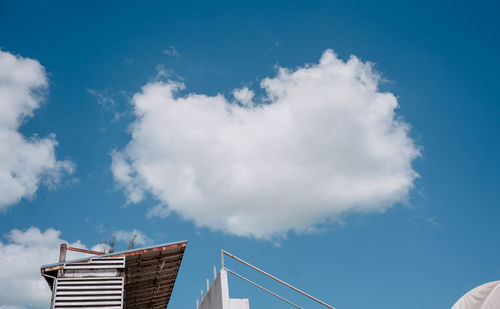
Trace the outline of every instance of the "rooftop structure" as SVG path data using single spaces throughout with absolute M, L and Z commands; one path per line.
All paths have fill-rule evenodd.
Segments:
M 60 258 L 58 263 L 41 266 L 41 273 L 52 290 L 51 309 L 75 309 L 79 308 L 102 309 L 143 309 L 167 308 L 174 286 L 185 250 L 187 242 L 183 241 L 143 248 L 105 254 L 105 253 L 69 247 L 65 244 L 61 245 Z M 206 294 L 201 289 L 201 300 L 196 300 L 196 309 L 249 309 L 249 299 L 230 298 L 229 294 L 228 273 L 264 291 L 298 309 L 303 308 L 293 302 L 235 272 L 227 268 L 224 263 L 224 256 L 227 256 L 249 268 L 266 276 L 302 295 L 330 309 L 335 308 L 303 291 L 285 282 L 255 266 L 221 249 L 221 268 L 218 275 L 214 266 L 214 279 L 212 285 L 206 279 Z M 66 250 L 71 250 L 92 254 L 84 258 L 66 261 Z
M 226 270 L 222 269 L 218 274 L 214 280 L 212 286 L 208 289 L 205 298 L 202 297 L 201 303 L 198 309 L 249 309 L 249 303 L 248 299 L 229 298 L 229 290 L 227 274 Z
M 209 287 L 209 280 L 206 279 L 206 292 L 205 297 L 202 289 L 201 292 L 201 304 L 199 300 L 196 301 L 196 309 L 249 309 L 249 299 L 244 299 L 230 298 L 229 295 L 228 272 L 229 273 L 242 280 L 256 287 L 298 309 L 302 309 L 302 307 L 270 290 L 229 269 L 225 265 L 224 260 L 224 256 L 227 256 L 240 263 L 272 279 L 296 292 L 329 309 L 335 309 L 334 307 L 320 300 L 284 281 L 268 273 L 240 258 L 224 250 L 221 250 L 221 270 L 217 275 L 215 266 L 214 269 L 214 279 L 213 284 Z
M 182 241 L 143 248 L 123 251 L 106 254 L 61 246 L 60 262 L 42 266 L 41 273 L 52 290 L 51 309 L 62 308 L 166 308 L 169 302 L 186 246 L 188 241 Z M 65 261 L 66 249 L 95 254 L 88 257 L 69 261 Z

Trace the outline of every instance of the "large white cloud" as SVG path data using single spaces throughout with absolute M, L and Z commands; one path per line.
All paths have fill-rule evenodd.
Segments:
M 0 241 L 0 265 L 2 265 L 2 269 L 0 273 L 0 304 L 6 308 L 48 308 L 50 303 L 51 291 L 47 284 L 40 274 L 40 266 L 47 264 L 58 262 L 59 249 L 60 243 L 68 243 L 60 238 L 61 232 L 50 228 L 43 232 L 34 226 L 24 231 L 16 229 L 11 230 L 5 237 L 8 241 L 4 242 Z M 69 251 L 67 257 L 70 259 L 82 257 L 82 254 Z M 69 245 L 81 248 L 86 248 L 78 241 Z
M 87 247 L 79 241 L 71 243 L 61 239 L 61 232 L 51 228 L 41 231 L 35 226 L 25 230 L 14 229 L 4 236 L 6 240 L 5 242 L 0 241 L 0 309 L 41 308 L 49 308 L 51 292 L 45 280 L 41 277 L 40 266 L 57 262 L 59 257 L 59 247 L 61 243 L 66 243 L 71 246 L 86 249 Z M 129 231 L 125 230 L 119 230 L 111 232 L 117 241 L 126 245 L 134 234 L 138 235 L 135 240 L 137 246 L 150 242 L 150 238 L 139 230 L 134 229 Z M 89 255 L 72 251 L 67 251 L 67 261 Z M 94 245 L 91 249 L 97 251 L 105 251 L 110 248 L 101 243 Z
M 18 202 L 23 198 L 31 198 L 36 192 L 41 181 L 50 186 L 59 182 L 61 176 L 67 172 L 71 173 L 74 168 L 74 164 L 68 160 L 58 161 L 55 155 L 55 150 L 57 143 L 54 133 L 42 139 L 36 135 L 29 138 L 24 137 L 18 130 L 21 124 L 28 118 L 33 117 L 33 111 L 39 107 L 48 84 L 44 68 L 36 60 L 20 57 L 0 50 L 0 211 L 5 210 L 9 206 Z
M 136 119 L 130 128 L 132 138 L 124 150 L 113 152 L 112 170 L 117 183 L 124 188 L 130 203 L 138 203 L 149 193 L 160 202 L 160 206 L 150 210 L 149 214 L 163 215 L 173 210 L 198 225 L 235 234 L 267 238 L 283 234 L 290 230 L 301 232 L 317 224 L 328 222 L 347 212 L 381 211 L 396 203 L 405 201 L 417 175 L 412 166 L 412 161 L 419 156 L 419 149 L 409 136 L 409 125 L 396 116 L 397 98 L 391 93 L 378 91 L 380 78 L 371 65 L 353 56 L 345 63 L 330 50 L 326 50 L 318 63 L 293 70 L 280 68 L 276 76 L 263 79 L 261 85 L 267 94 L 262 98 L 254 100 L 254 93 L 246 88 L 233 91 L 234 102 L 221 95 L 211 96 L 200 94 L 179 95 L 184 85 L 173 81 L 148 83 L 133 98 Z

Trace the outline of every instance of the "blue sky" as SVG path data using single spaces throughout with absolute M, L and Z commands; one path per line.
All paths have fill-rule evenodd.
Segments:
M 188 239 L 189 244 L 170 305 L 173 309 L 193 306 L 213 265 L 218 265 L 218 250 L 223 248 L 254 263 L 338 308 L 448 308 L 465 292 L 482 283 L 499 279 L 498 256 L 499 215 L 500 98 L 497 89 L 499 43 L 495 35 L 499 28 L 498 6 L 492 2 L 442 2 L 404 3 L 399 1 L 379 3 L 358 1 L 304 2 L 153 2 L 147 3 L 117 2 L 73 4 L 47 1 L 13 2 L 1 1 L 0 6 L 0 47 L 3 52 L 37 60 L 45 69 L 48 82 L 45 98 L 32 118 L 26 119 L 18 130 L 26 137 L 55 135 L 57 160 L 68 160 L 74 164 L 74 173 L 64 175 L 56 187 L 44 185 L 42 180 L 33 196 L 8 205 L 0 215 L 1 242 L 3 246 L 15 246 L 12 229 L 24 231 L 33 226 L 44 232 L 50 228 L 61 232 L 59 238 L 72 242 L 79 240 L 89 248 L 110 238 L 113 232 L 139 230 L 145 237 L 145 245 Z M 307 64 L 314 66 L 329 48 L 344 62 L 353 54 L 364 64 L 368 61 L 381 76 L 379 92 L 391 92 L 399 104 L 395 120 L 412 126 L 407 135 L 421 155 L 408 160 L 419 177 L 411 180 L 408 193 L 386 198 L 380 204 L 358 201 L 367 211 L 326 212 L 329 223 L 313 218 L 314 231 L 290 232 L 298 223 L 281 222 L 285 231 L 264 238 L 252 234 L 239 236 L 244 230 L 219 225 L 219 220 L 204 221 L 197 208 L 184 212 L 185 196 L 174 196 L 169 187 L 157 194 L 149 192 L 151 181 L 132 185 L 147 192 L 137 203 L 131 203 L 125 188 L 128 183 L 112 172 L 113 150 L 124 154 L 130 167 L 134 162 L 127 150 L 137 119 L 132 98 L 146 85 L 171 79 L 186 84 L 179 96 L 195 93 L 213 96 L 220 94 L 231 102 L 234 89 L 247 88 L 255 93 L 256 104 L 274 104 L 260 100 L 265 94 L 259 83 L 266 77 L 276 78 L 278 67 L 289 68 L 292 72 Z M 235 279 L 230 279 L 232 297 L 250 297 L 250 306 L 284 308 L 288 306 Z M 177 210 L 164 217 L 146 217 L 148 210 L 172 198 L 180 201 Z M 35 306 L 21 301 L 23 296 L 21 292 L 4 305 Z M 185 131 L 191 128 L 187 117 L 181 126 L 168 127 Z M 292 296 L 297 303 L 313 307 L 305 298 Z M 285 191 L 276 195 L 281 202 L 294 193 Z M 284 203 L 276 210 L 285 213 L 294 212 Z M 213 204 L 229 202 L 227 198 L 214 198 Z M 255 275 L 248 275 L 257 281 L 268 282 Z M 57 247 L 53 247 L 53 259 L 57 260 Z M 307 150 L 306 155 L 317 155 L 317 151 Z M 237 201 L 243 197 L 231 195 Z

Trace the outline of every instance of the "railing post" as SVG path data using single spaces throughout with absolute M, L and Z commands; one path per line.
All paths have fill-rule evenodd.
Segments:
M 225 269 L 224 268 L 224 250 L 221 249 L 221 270 Z
M 60 246 L 59 262 L 64 262 L 66 259 L 67 248 L 67 244 L 63 243 Z

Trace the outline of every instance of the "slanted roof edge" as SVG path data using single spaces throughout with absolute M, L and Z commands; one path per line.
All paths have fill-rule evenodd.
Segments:
M 64 264 L 83 262 L 95 257 L 103 258 L 104 257 L 126 256 L 135 255 L 132 253 L 141 254 L 145 252 L 154 251 L 154 249 L 165 247 L 173 247 L 185 245 L 184 246 L 188 243 L 187 239 L 182 241 L 168 243 L 152 246 L 134 249 L 132 249 L 116 252 L 100 255 L 93 255 L 86 257 L 78 259 L 71 260 L 55 263 L 43 265 L 42 264 L 41 269 L 42 273 L 45 269 L 66 265 Z

